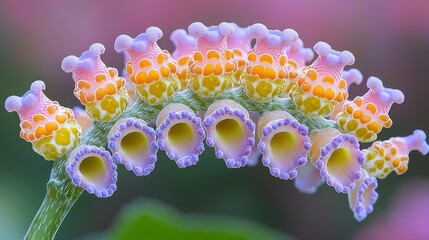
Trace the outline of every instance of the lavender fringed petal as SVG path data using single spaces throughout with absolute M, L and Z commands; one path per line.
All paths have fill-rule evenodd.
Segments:
M 148 126 L 143 120 L 135 118 L 122 118 L 112 128 L 108 136 L 108 147 L 113 153 L 113 159 L 116 163 L 125 165 L 128 170 L 134 172 L 136 176 L 145 176 L 150 174 L 154 170 L 157 157 L 158 146 L 156 142 L 156 135 L 155 130 Z
M 312 162 L 307 162 L 305 165 L 297 169 L 297 175 L 295 179 L 294 180 L 294 186 L 301 192 L 307 194 L 315 194 L 318 189 L 324 182 L 323 178 L 320 174 L 320 172 L 315 166 L 310 163 Z
M 354 137 L 349 135 L 344 134 L 337 137 L 329 144 L 324 147 L 321 151 L 321 157 L 316 162 L 316 166 L 320 171 L 321 175 L 326 179 L 327 184 L 334 187 L 337 192 L 347 193 L 356 186 L 353 182 L 355 179 L 359 179 L 361 175 L 360 170 L 364 162 L 364 158 L 363 154 L 359 149 L 359 145 Z M 328 161 L 330 161 L 332 156 L 336 150 L 340 150 L 347 149 L 346 151 L 350 151 L 350 165 L 347 166 L 347 169 L 342 169 L 338 171 L 334 170 L 329 167 Z
M 100 198 L 106 198 L 111 196 L 117 188 L 116 184 L 117 180 L 117 167 L 113 161 L 110 153 L 103 148 L 100 148 L 95 146 L 81 145 L 74 149 L 71 154 L 66 165 L 66 170 L 70 177 L 74 185 L 82 187 L 89 193 L 95 195 Z
M 199 161 L 199 155 L 205 150 L 203 142 L 205 135 L 204 129 L 202 128 L 201 119 L 195 116 L 194 112 L 186 106 L 181 104 L 170 104 L 159 114 L 157 122 L 157 133 L 159 137 L 158 144 L 161 150 L 165 150 L 168 157 L 172 160 L 174 160 L 179 168 L 183 168 L 194 165 Z
M 357 221 L 361 221 L 365 219 L 373 210 L 373 206 L 376 202 L 378 198 L 378 193 L 375 191 L 378 186 L 377 179 L 374 177 L 369 177 L 367 172 L 362 169 L 362 176 L 360 180 L 356 181 L 356 187 L 349 193 L 348 197 L 349 201 L 349 205 L 354 214 L 354 216 Z
M 215 148 L 215 154 L 218 159 L 223 158 L 225 161 L 228 168 L 239 168 L 245 166 L 252 151 L 252 147 L 255 143 L 255 125 L 249 117 L 247 111 L 238 104 L 230 100 L 220 100 L 211 105 L 208 110 L 203 124 L 207 132 L 207 137 L 206 141 L 207 145 Z
M 262 159 L 262 163 L 270 169 L 270 174 L 283 180 L 294 179 L 297 175 L 297 168 L 303 165 L 307 162 L 307 154 L 311 146 L 308 136 L 308 131 L 307 127 L 301 124 L 287 112 L 277 111 L 262 117 L 258 127 L 261 128 L 260 133 L 260 140 L 258 146 L 259 149 L 263 155 Z
M 348 193 L 355 187 L 355 181 L 361 178 L 361 169 L 364 163 L 364 155 L 359 148 L 358 140 L 353 136 L 346 134 L 342 134 L 337 130 L 329 128 L 321 131 L 313 131 L 310 135 L 312 146 L 309 153 L 310 158 L 312 162 L 320 171 L 321 176 L 325 179 L 328 185 L 334 187 L 337 192 Z

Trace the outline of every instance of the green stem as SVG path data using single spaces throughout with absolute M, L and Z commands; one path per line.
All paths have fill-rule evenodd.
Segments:
M 181 103 L 186 105 L 195 111 L 204 111 L 215 101 L 221 99 L 231 99 L 240 104 L 250 112 L 258 112 L 262 114 L 269 111 L 279 110 L 283 110 L 287 111 L 291 114 L 300 122 L 306 125 L 310 130 L 317 129 L 323 129 L 329 127 L 337 127 L 335 122 L 327 120 L 322 117 L 306 117 L 296 110 L 290 99 L 285 99 L 275 98 L 270 101 L 264 102 L 256 102 L 248 98 L 243 92 L 241 88 L 236 88 L 227 91 L 223 94 L 216 98 L 207 98 L 201 97 L 190 91 L 186 90 L 177 94 L 169 101 L 159 105 L 150 105 L 141 101 L 137 101 L 134 105 L 128 108 L 121 117 L 136 117 L 144 120 L 148 122 L 156 118 L 160 110 L 166 105 L 170 103 Z M 47 184 L 47 193 L 26 234 L 25 239 L 53 239 L 62 222 L 83 191 L 83 189 L 74 185 L 65 171 L 68 155 L 54 162 L 49 182 Z M 100 146 L 105 146 L 107 141 L 107 134 L 116 121 L 106 123 L 95 122 L 82 139 L 81 144 Z

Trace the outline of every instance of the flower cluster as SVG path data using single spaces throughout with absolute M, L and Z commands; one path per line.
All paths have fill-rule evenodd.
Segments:
M 62 61 L 62 70 L 72 73 L 75 84 L 74 94 L 85 107 L 85 111 L 78 107 L 72 111 L 47 98 L 42 91 L 45 87 L 43 82 L 35 81 L 28 92 L 21 97 L 11 96 L 5 102 L 6 110 L 18 112 L 21 122 L 21 137 L 32 144 L 34 150 L 48 160 L 62 161 L 72 183 L 99 197 L 110 197 L 116 189 L 117 173 L 115 164 L 122 164 L 138 176 L 147 176 L 154 170 L 158 151 L 162 151 L 181 168 L 196 165 L 206 146 L 214 148 L 216 157 L 224 160 L 228 169 L 255 165 L 260 158 L 272 176 L 285 180 L 293 180 L 298 190 L 305 193 L 314 193 L 324 182 L 338 192 L 348 194 L 350 207 L 359 222 L 373 211 L 373 206 L 377 199 L 377 179 L 383 179 L 392 171 L 401 174 L 407 171 L 410 151 L 417 150 L 426 155 L 429 150 L 424 131 L 416 130 L 413 135 L 374 142 L 370 148 L 361 150 L 358 142 L 373 142 L 383 127 L 388 128 L 393 124 L 388 114 L 393 103 L 402 103 L 405 97 L 401 91 L 384 87 L 380 79 L 371 76 L 367 82 L 368 92 L 349 101 L 348 87 L 353 83 L 360 84 L 364 78 L 357 69 L 344 70 L 346 66 L 353 64 L 355 59 L 350 51 L 335 51 L 327 43 L 319 42 L 311 49 L 306 47 L 293 29 L 271 30 L 259 23 L 243 28 L 230 22 L 208 27 L 198 22 L 190 25 L 188 31 L 181 29 L 174 31 L 170 37 L 176 48 L 172 55 L 158 46 L 157 41 L 164 35 L 159 28 L 151 27 L 136 37 L 121 35 L 115 40 L 114 49 L 125 54 L 125 69 L 121 77 L 116 69 L 105 65 L 100 56 L 106 49 L 97 42 L 79 57 L 69 56 Z M 315 52 L 318 57 L 310 64 Z M 86 134 L 81 138 L 82 131 Z

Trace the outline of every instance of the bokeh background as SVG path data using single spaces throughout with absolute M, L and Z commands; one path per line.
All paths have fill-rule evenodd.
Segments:
M 22 95 L 34 80 L 41 79 L 47 84 L 46 95 L 66 106 L 80 105 L 72 93 L 74 84 L 70 75 L 60 71 L 61 59 L 70 54 L 79 55 L 95 42 L 103 43 L 107 48 L 102 60 L 108 65 L 122 69 L 124 57 L 114 52 L 113 43 L 118 34 L 127 34 L 134 37 L 150 26 L 159 26 L 164 32 L 164 37 L 159 41 L 160 47 L 173 51 L 168 35 L 176 28 L 185 28 L 194 21 L 200 21 L 209 26 L 228 20 L 244 26 L 260 22 L 273 29 L 294 28 L 308 47 L 321 40 L 329 42 L 334 49 L 351 51 L 355 54 L 356 62 L 353 67 L 360 69 L 365 79 L 373 75 L 382 79 L 386 86 L 400 88 L 407 98 L 402 105 L 393 106 L 391 113 L 394 124 L 379 135 L 379 139 L 411 134 L 414 129 L 419 128 L 429 132 L 428 98 L 429 80 L 429 2 L 421 0 L 344 1 L 340 0 L 320 1 L 295 1 L 275 0 L 253 1 L 240 0 L 192 1 L 117 1 L 110 3 L 106 1 L 34 1 L 0 0 L 0 69 L 1 77 L 0 98 L 3 102 L 10 94 Z M 118 190 L 110 199 L 99 199 L 86 193 L 80 198 L 58 232 L 57 239 L 75 239 L 109 229 L 121 208 L 138 198 L 158 200 L 185 213 L 232 216 L 249 220 L 300 239 L 328 239 L 373 238 L 397 231 L 393 236 L 411 236 L 416 230 L 423 234 L 429 234 L 423 227 L 410 226 L 399 228 L 401 221 L 395 221 L 392 213 L 401 209 L 408 213 L 404 222 L 422 221 L 429 224 L 427 207 L 414 212 L 406 210 L 413 205 L 406 197 L 422 196 L 422 203 L 429 203 L 429 158 L 416 152 L 412 153 L 408 172 L 402 176 L 390 175 L 385 181 L 379 181 L 379 199 L 372 214 L 362 224 L 355 221 L 349 208 L 346 195 L 337 193 L 331 188 L 323 185 L 315 195 L 304 195 L 295 189 L 292 182 L 274 179 L 260 163 L 257 167 L 232 170 L 226 168 L 223 161 L 215 159 L 213 151 L 208 149 L 197 166 L 181 170 L 162 153 L 153 173 L 147 177 L 136 177 L 119 166 Z M 0 110 L 1 122 L 0 209 L 0 238 L 5 239 L 18 239 L 23 237 L 45 194 L 45 187 L 52 163 L 45 161 L 31 150 L 31 145 L 20 139 L 17 115 Z M 351 96 L 363 94 L 367 88 L 363 85 L 351 87 Z M 397 196 L 405 197 L 402 205 L 395 203 Z

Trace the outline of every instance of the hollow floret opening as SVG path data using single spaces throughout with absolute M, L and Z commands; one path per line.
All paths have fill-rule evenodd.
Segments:
M 353 154 L 346 148 L 338 148 L 333 151 L 327 162 L 327 169 L 330 174 L 335 176 L 340 182 L 346 182 L 350 180 L 349 173 L 350 165 L 352 165 L 354 161 L 353 158 Z
M 245 140 L 245 136 L 244 131 L 241 125 L 237 120 L 233 119 L 225 119 L 220 121 L 216 124 L 216 125 L 215 129 L 219 138 L 226 148 L 228 148 L 232 150 L 234 149 Z
M 139 132 L 131 132 L 122 138 L 121 143 L 121 147 L 125 154 L 132 158 L 139 156 L 141 156 L 149 150 L 149 143 L 146 137 L 143 133 Z
M 188 149 L 191 144 L 195 141 L 195 135 L 193 129 L 188 123 L 185 123 L 181 122 L 183 123 L 178 123 L 173 125 L 170 129 L 168 133 L 168 138 L 172 145 L 177 149 Z
M 280 132 L 275 134 L 271 139 L 270 143 L 270 147 L 272 154 L 273 157 L 278 160 L 286 160 L 284 161 L 291 159 L 293 153 L 296 148 L 296 140 L 293 134 L 294 133 L 292 133 L 288 131 L 283 131 L 285 132 Z
M 91 181 L 105 180 L 106 176 L 106 170 L 105 172 L 106 167 L 102 159 L 96 156 L 90 156 L 84 159 L 83 159 L 79 166 L 79 170 L 82 175 L 87 179 Z

